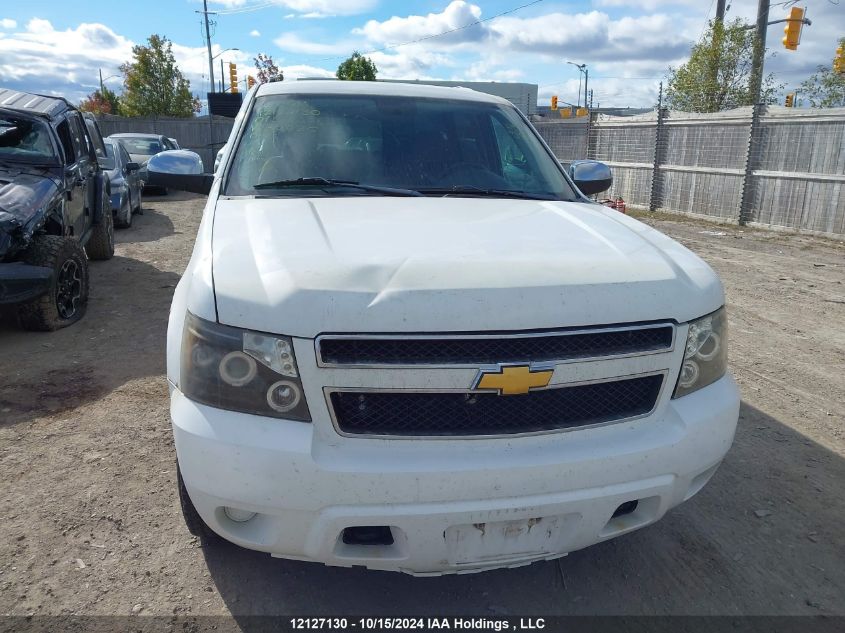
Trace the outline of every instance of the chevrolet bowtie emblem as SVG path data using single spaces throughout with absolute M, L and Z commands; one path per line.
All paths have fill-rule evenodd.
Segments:
M 504 366 L 495 371 L 481 370 L 476 380 L 474 389 L 485 390 L 498 390 L 499 395 L 515 395 L 528 393 L 531 389 L 547 387 L 553 374 L 553 369 L 532 371 L 530 367 L 526 365 L 520 366 Z

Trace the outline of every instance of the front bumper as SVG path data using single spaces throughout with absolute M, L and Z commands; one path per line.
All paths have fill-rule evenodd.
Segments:
M 19 262 L 0 263 L 0 305 L 21 303 L 35 299 L 49 291 L 52 282 L 54 271 L 48 267 L 35 266 Z
M 497 439 L 386 440 L 319 437 L 312 424 L 271 419 L 215 409 L 193 402 L 172 386 L 171 413 L 178 459 L 188 492 L 202 518 L 216 532 L 238 545 L 286 558 L 422 574 L 462 573 L 551 559 L 647 525 L 699 491 L 711 477 L 732 443 L 738 417 L 739 393 L 730 375 L 703 389 L 665 405 L 646 418 L 571 432 Z M 390 545 L 344 544 L 343 529 L 358 526 L 389 526 L 394 541 Z M 222 510 L 226 506 L 257 513 L 254 518 L 241 524 L 230 520 Z M 637 500 L 634 512 L 612 518 L 619 505 Z

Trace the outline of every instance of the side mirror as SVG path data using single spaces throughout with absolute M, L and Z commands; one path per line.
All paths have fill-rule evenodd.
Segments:
M 133 162 L 130 162 L 126 163 L 125 168 L 127 172 L 134 172 L 139 170 L 141 166 L 137 163 Z
M 569 168 L 570 176 L 578 188 L 583 194 L 588 195 L 600 193 L 610 189 L 612 182 L 612 173 L 610 167 L 603 163 L 591 160 L 579 160 L 572 162 Z
M 187 150 L 168 150 L 152 156 L 146 164 L 146 173 L 145 184 L 208 195 L 215 175 L 204 173 L 202 160 L 197 153 Z

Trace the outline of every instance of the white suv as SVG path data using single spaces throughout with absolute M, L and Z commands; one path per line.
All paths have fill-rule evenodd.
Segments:
M 155 174 L 164 184 L 210 193 L 192 257 L 175 293 L 169 322 L 167 360 L 181 500 L 189 527 L 274 556 L 421 574 L 475 571 L 551 559 L 652 523 L 706 485 L 731 445 L 738 417 L 739 393 L 726 367 L 726 323 L 722 285 L 710 267 L 687 249 L 653 229 L 585 197 L 610 187 L 610 170 L 598 162 L 578 162 L 567 174 L 521 112 L 502 99 L 463 89 L 389 83 L 316 81 L 268 83 L 248 93 L 215 176 Z

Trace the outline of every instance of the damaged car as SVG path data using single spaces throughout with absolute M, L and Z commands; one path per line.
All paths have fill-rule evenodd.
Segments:
M 37 95 L 0 88 L 0 307 L 14 307 L 22 328 L 33 330 L 55 330 L 78 321 L 85 312 L 89 286 L 88 259 L 110 259 L 114 252 L 114 235 L 110 199 L 110 183 L 98 159 L 107 154 L 95 119 L 85 116 L 63 98 Z

